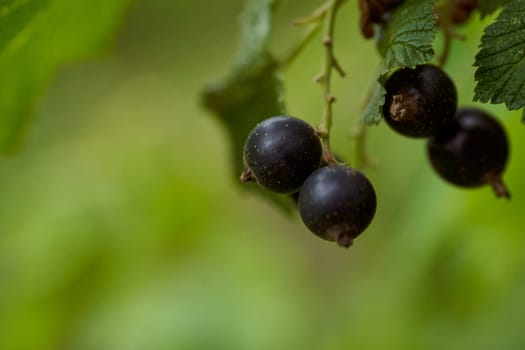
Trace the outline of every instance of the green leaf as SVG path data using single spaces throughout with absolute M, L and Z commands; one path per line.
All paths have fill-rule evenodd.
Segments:
M 363 116 L 363 121 L 367 124 L 379 124 L 382 119 L 382 107 L 385 102 L 385 98 L 386 92 L 382 84 L 376 81 L 372 90 L 372 93 L 368 102 L 365 108 Z
M 269 40 L 271 36 L 272 22 L 273 12 L 277 5 L 277 0 L 247 0 L 246 6 L 241 16 L 242 32 L 241 43 L 234 70 L 237 70 L 231 75 L 243 74 L 243 71 L 250 70 L 250 66 L 254 65 L 264 65 L 268 62 Z
M 0 0 L 0 74 L 2 81 L 0 88 L 0 152 L 6 152 L 12 149 L 21 139 L 39 97 L 60 66 L 71 61 L 80 59 L 97 52 L 109 42 L 115 29 L 123 16 L 124 9 L 129 0 Z
M 474 100 L 496 104 L 505 103 L 508 109 L 519 109 L 525 106 L 525 1 L 512 1 L 505 6 L 495 22 L 487 27 L 481 40 L 481 50 L 476 56 L 474 66 L 478 67 L 475 73 L 475 78 L 478 82 L 475 91 Z
M 246 137 L 252 128 L 262 120 L 275 115 L 286 114 L 283 101 L 284 87 L 278 67 L 268 50 L 268 43 L 270 38 L 273 12 L 275 1 L 269 0 L 248 0 L 242 16 L 243 32 L 240 51 L 229 75 L 223 80 L 205 87 L 203 95 L 204 105 L 214 113 L 225 126 L 229 134 L 232 144 L 233 173 L 236 182 L 240 182 L 239 177 L 243 169 L 243 149 Z M 255 191 L 271 200 L 285 210 L 290 211 L 292 203 L 288 197 L 271 193 L 254 184 L 242 184 L 244 188 Z
M 399 68 L 412 68 L 430 61 L 434 55 L 432 45 L 437 30 L 436 23 L 436 16 L 433 10 L 434 0 L 408 0 L 397 8 L 381 33 L 378 43 L 378 49 L 385 59 L 377 80 L 373 88 L 362 117 L 365 124 L 378 124 L 382 118 L 382 107 L 385 102 L 385 92 L 383 85 L 390 73 Z
M 5 0 L 0 2 L 0 52 L 4 50 L 7 45 L 38 15 L 47 8 L 50 2 L 49 0 L 33 1 L 21 1 Z
M 503 6 L 508 2 L 511 0 L 478 0 L 478 7 L 480 12 L 482 16 L 483 17 L 492 13 L 498 9 L 499 7 Z
M 409 0 L 397 7 L 389 21 L 388 21 L 378 44 L 380 51 L 385 58 L 386 68 L 390 71 L 400 68 L 408 67 L 413 68 L 418 65 L 429 62 L 434 57 L 434 51 L 432 45 L 437 30 L 436 25 L 436 16 L 433 9 L 434 0 Z

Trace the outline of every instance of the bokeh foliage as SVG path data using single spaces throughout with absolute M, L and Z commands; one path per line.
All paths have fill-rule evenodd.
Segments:
M 94 54 L 112 38 L 113 33 L 121 19 L 128 0 L 2 0 L 0 4 L 0 74 L 2 81 L 0 88 L 0 152 L 4 153 L 10 150 L 20 142 L 24 129 L 29 122 L 36 103 L 49 80 L 53 78 L 56 71 L 63 64 Z
M 430 170 L 422 141 L 401 138 L 382 124 L 369 129 L 368 149 L 380 164 L 376 170 L 366 169 L 378 193 L 378 211 L 374 222 L 350 250 L 343 250 L 308 233 L 297 216 L 290 219 L 265 202 L 239 190 L 230 175 L 231 154 L 225 128 L 198 103 L 202 84 L 226 72 L 238 46 L 238 23 L 234 19 L 241 9 L 242 1 L 198 2 L 163 0 L 137 0 L 127 14 L 111 50 L 103 57 L 64 66 L 38 102 L 32 125 L 17 152 L 0 159 L 0 350 L 94 349 L 101 350 L 176 349 L 524 349 L 523 321 L 525 313 L 525 238 L 523 230 L 525 142 L 518 112 L 507 113 L 502 106 L 482 106 L 500 116 L 512 141 L 512 154 L 505 178 L 514 196 L 510 202 L 496 199 L 489 188 L 467 191 L 446 185 Z M 349 160 L 354 146 L 346 135 L 359 118 L 366 85 L 373 83 L 379 60 L 374 44 L 359 37 L 355 2 L 342 8 L 336 34 L 336 53 L 349 74 L 345 80 L 335 79 L 334 149 Z M 312 44 L 285 72 L 288 111 L 317 124 L 323 109 L 319 87 L 312 82 L 321 61 L 321 44 Z M 485 24 L 476 16 L 460 31 L 468 37 L 467 42 L 455 42 L 446 68 L 457 84 L 461 105 L 472 104 L 474 85 L 473 59 Z M 271 44 L 276 53 L 283 52 L 301 36 L 289 23 L 292 18 L 308 14 L 317 1 L 283 2 L 276 19 L 277 36 Z M 70 42 L 57 36 L 48 46 L 66 50 Z M 82 28 L 95 27 L 104 17 L 91 16 Z M 71 28 L 66 35 L 83 45 L 79 30 Z M 62 1 L 72 8 L 82 8 L 83 1 Z M 36 53 L 21 59 L 21 63 L 39 61 Z M 100 1 L 89 13 L 98 11 L 111 1 Z M 113 37 L 115 21 L 109 30 L 106 26 L 106 38 Z

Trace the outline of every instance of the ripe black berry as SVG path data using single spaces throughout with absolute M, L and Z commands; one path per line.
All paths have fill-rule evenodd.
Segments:
M 504 129 L 497 120 L 488 114 L 480 110 L 472 108 L 462 108 L 456 113 L 453 124 L 443 133 L 428 140 L 428 155 L 436 172 L 446 180 L 456 185 L 466 187 L 477 187 L 486 184 L 490 184 L 498 197 L 504 196 L 509 199 L 510 195 L 501 178 L 508 158 L 509 148 L 508 141 Z
M 244 147 L 244 159 L 245 169 L 240 180 L 247 181 L 252 179 L 262 186 L 270 190 L 281 193 L 288 193 L 297 191 L 309 175 L 320 166 L 322 155 L 322 148 L 320 140 L 311 126 L 301 119 L 284 116 L 277 116 L 265 120 L 257 125 L 249 134 Z
M 298 205 L 299 195 L 299 191 L 291 193 L 289 195 L 291 199 L 294 204 Z M 341 159 L 344 159 L 338 156 L 340 155 L 334 154 L 336 162 L 342 163 Z M 323 159 L 321 162 L 320 167 L 324 167 L 330 165 Z
M 412 137 L 426 137 L 433 136 L 446 127 L 453 117 L 457 107 L 457 92 L 452 81 L 439 67 L 431 65 L 421 65 L 413 69 L 401 69 L 395 72 L 390 76 L 385 85 L 386 95 L 383 110 L 383 116 L 388 125 L 401 134 Z
M 320 168 L 310 175 L 300 190 L 299 199 L 299 210 L 303 221 L 310 231 L 327 240 L 335 241 L 341 246 L 347 247 L 351 245 L 353 240 L 368 227 L 375 213 L 376 207 L 376 195 L 371 183 L 363 174 L 352 168 L 342 165 L 333 165 Z

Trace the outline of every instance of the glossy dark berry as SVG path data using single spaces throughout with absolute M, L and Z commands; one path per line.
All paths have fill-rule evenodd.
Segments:
M 431 65 L 421 65 L 413 69 L 401 69 L 395 72 L 390 76 L 385 84 L 386 95 L 383 107 L 383 116 L 388 125 L 401 134 L 412 137 L 429 137 L 435 135 L 445 128 L 453 118 L 457 107 L 457 93 L 453 82 L 439 67 Z
M 247 181 L 252 179 L 262 186 L 272 191 L 282 193 L 289 193 L 297 191 L 309 175 L 320 166 L 322 155 L 322 148 L 320 140 L 311 126 L 301 119 L 284 116 L 277 116 L 265 120 L 257 125 L 249 134 L 244 147 L 244 159 L 245 169 L 240 180 Z
M 428 156 L 436 172 L 442 177 L 453 184 L 464 187 L 475 187 L 490 184 L 498 196 L 511 197 L 502 181 L 501 176 L 505 168 L 509 152 L 509 146 L 505 131 L 498 121 L 490 115 L 478 109 L 470 108 L 460 108 L 456 114 L 452 125 L 443 133 L 428 140 Z
M 333 165 L 320 168 L 310 175 L 300 190 L 299 199 L 299 210 L 303 221 L 310 231 L 327 240 L 335 241 L 341 246 L 347 247 L 351 245 L 353 240 L 367 228 L 375 214 L 376 206 L 376 196 L 372 185 L 364 175 L 355 169 L 342 165 Z
M 294 204 L 298 205 L 299 195 L 299 191 L 291 193 L 289 195 L 291 199 Z M 345 162 L 341 160 L 344 159 L 337 154 L 334 154 L 334 155 L 336 162 L 340 163 L 344 163 Z M 320 167 L 324 167 L 330 165 L 323 159 L 321 162 Z

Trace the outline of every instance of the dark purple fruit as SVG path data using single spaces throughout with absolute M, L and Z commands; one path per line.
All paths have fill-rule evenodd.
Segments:
M 262 186 L 272 191 L 282 193 L 297 192 L 308 176 L 319 167 L 322 159 L 322 148 L 320 140 L 311 126 L 301 119 L 284 116 L 276 116 L 265 120 L 258 124 L 249 134 L 244 147 L 244 158 L 245 170 L 241 176 L 241 180 L 245 181 L 254 180 Z
M 291 199 L 294 204 L 298 205 L 299 195 L 299 191 L 291 193 L 289 195 Z M 323 159 L 321 162 L 320 167 L 324 167 L 330 165 Z M 339 160 L 343 159 L 336 154 L 334 154 L 336 162 L 343 163 L 343 162 Z
M 453 82 L 439 67 L 431 65 L 421 65 L 413 69 L 405 68 L 394 72 L 388 79 L 385 85 L 386 95 L 383 110 L 383 116 L 388 125 L 401 134 L 412 137 L 429 137 L 435 135 L 447 127 L 456 112 L 457 104 L 457 93 Z
M 307 228 L 320 237 L 332 241 L 336 241 L 340 246 L 349 247 L 354 239 L 366 229 L 374 216 L 376 208 L 376 195 L 371 183 L 363 174 L 352 168 L 342 165 L 333 165 L 320 168 L 311 174 L 305 182 L 300 191 L 299 198 L 299 208 L 302 219 Z
M 501 177 L 507 162 L 509 151 L 509 146 L 505 131 L 498 121 L 492 116 L 481 110 L 472 108 L 462 108 L 457 111 L 452 124 L 445 132 L 428 140 L 428 156 L 436 172 L 447 181 L 462 187 L 476 187 L 488 184 L 492 186 L 497 196 L 510 198 L 510 194 L 503 182 Z

